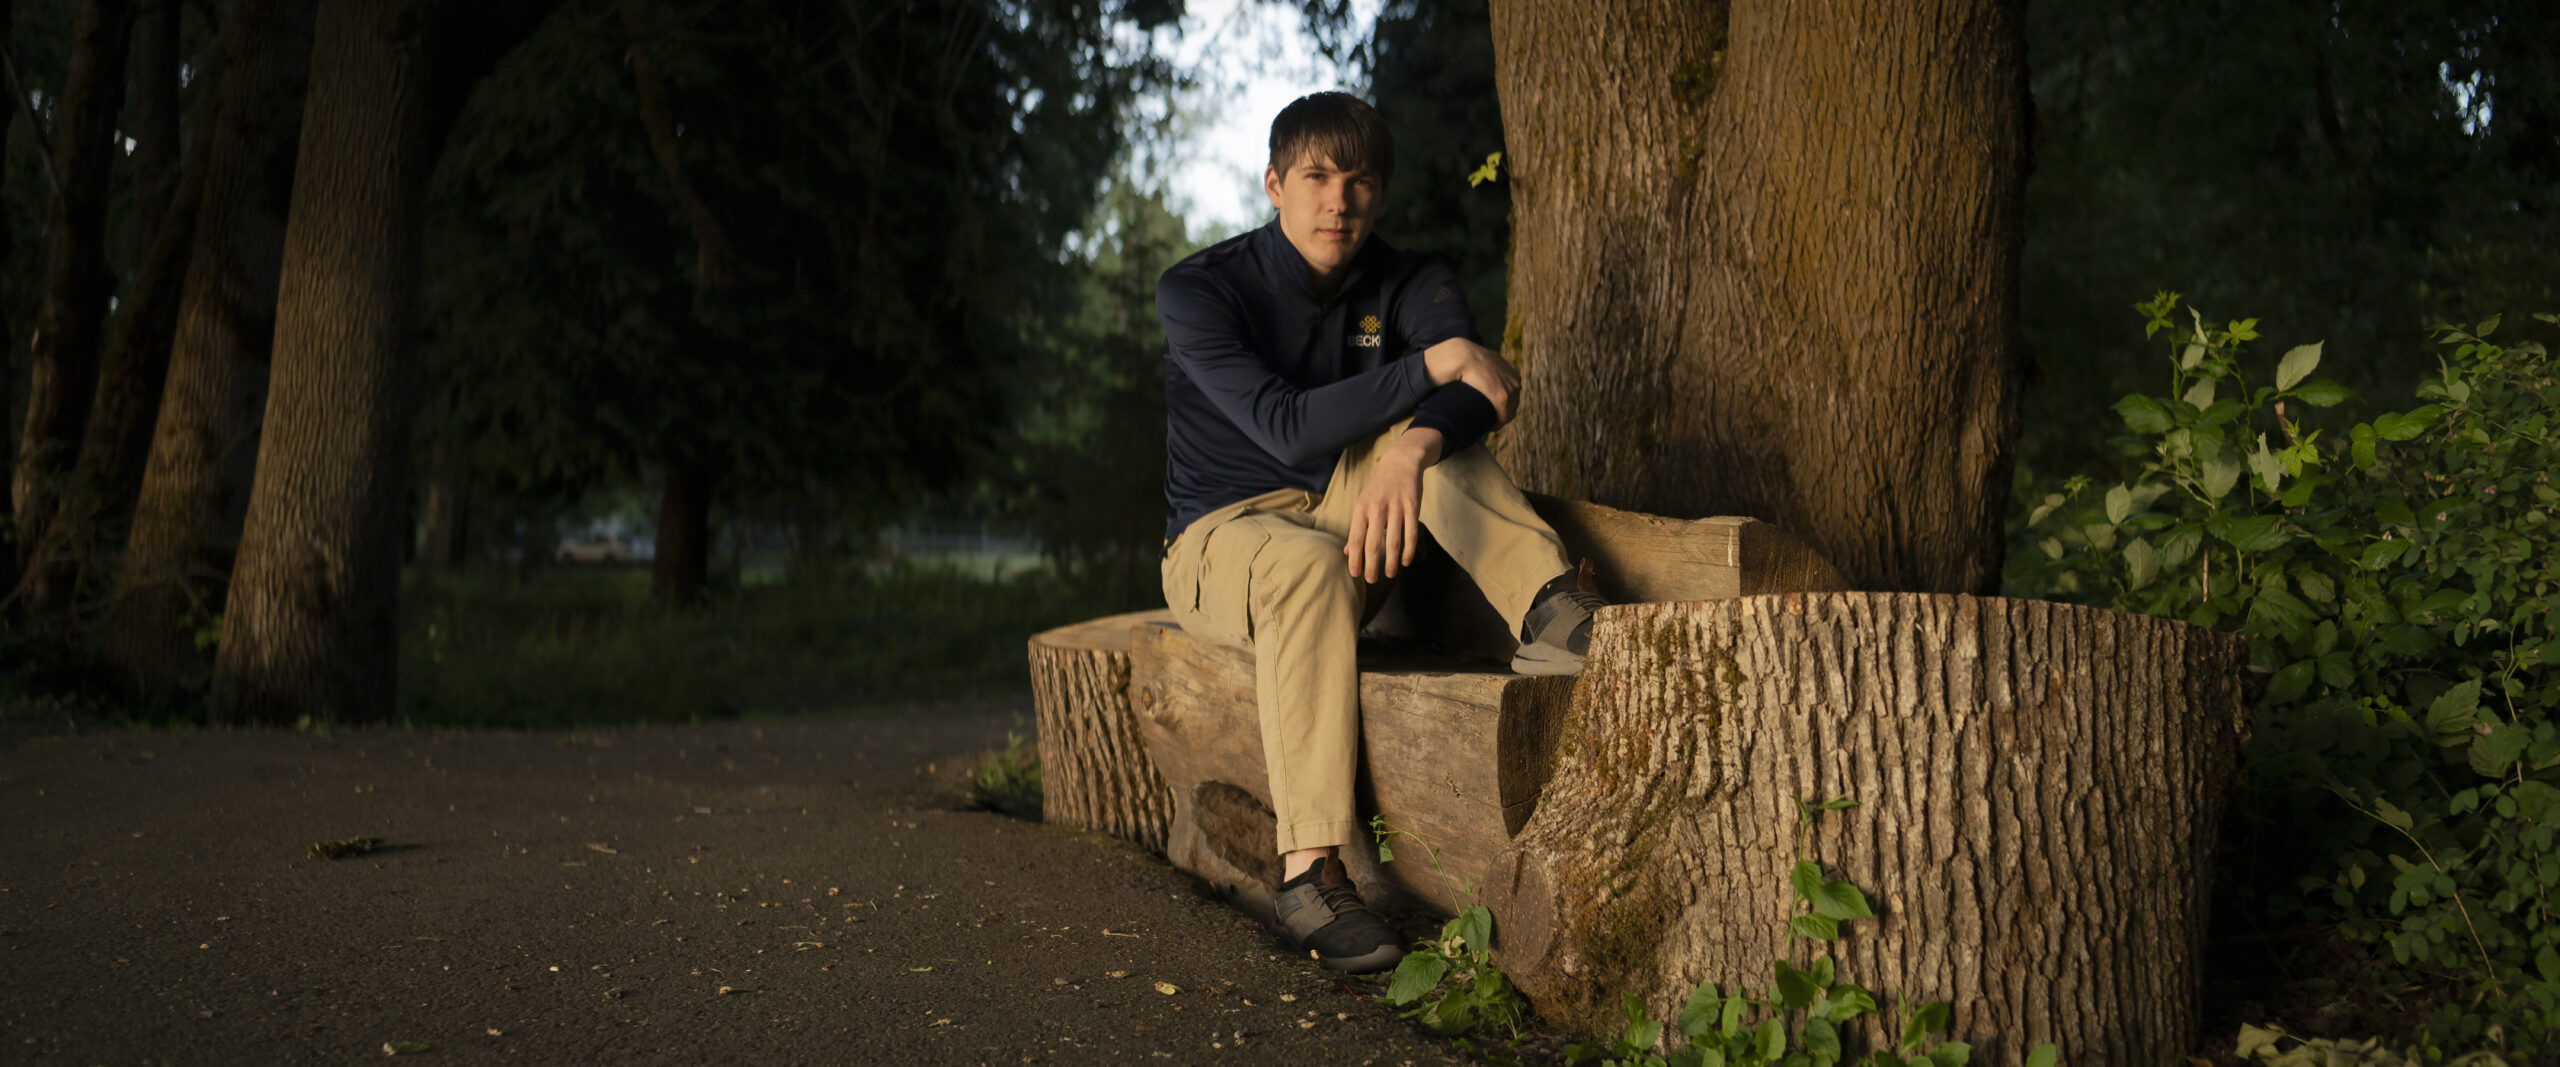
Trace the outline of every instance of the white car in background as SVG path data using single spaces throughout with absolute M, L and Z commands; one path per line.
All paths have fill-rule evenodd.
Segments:
M 625 519 L 604 518 L 573 527 L 563 532 L 552 553 L 556 562 L 583 564 L 622 564 L 653 561 L 655 547 L 652 533 Z
M 607 536 L 566 538 L 555 548 L 554 559 L 560 562 L 588 564 L 633 562 L 637 557 L 630 541 Z

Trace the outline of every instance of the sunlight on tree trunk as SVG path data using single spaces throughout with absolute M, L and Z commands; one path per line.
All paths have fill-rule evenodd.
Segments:
M 201 666 L 191 632 L 218 609 L 244 516 L 266 386 L 277 282 L 310 54 L 314 0 L 241 0 L 230 8 L 230 25 L 209 133 L 200 215 L 193 235 L 164 392 L 101 643 L 104 657 L 137 677 L 165 683 Z
M 273 368 L 262 440 L 216 664 L 216 680 L 237 702 L 229 711 L 247 722 L 382 721 L 394 711 L 397 656 L 396 605 L 408 497 L 407 462 L 415 400 L 425 193 L 445 134 L 477 72 L 454 46 L 487 30 L 458 5 L 422 2 L 323 6 L 315 25 L 310 87 L 279 276 Z
M 1964 0 L 1914 6 L 1854 0 L 1772 10 L 1684 0 L 1610 0 L 1594 8 L 1496 2 L 1493 27 L 1515 227 L 1505 354 L 1525 369 L 1523 413 L 1497 443 L 1506 465 L 1529 488 L 1670 516 L 1751 515 L 1807 538 L 1859 589 L 1995 591 L 2021 371 L 2015 330 L 2026 102 L 2022 33 L 2014 4 Z

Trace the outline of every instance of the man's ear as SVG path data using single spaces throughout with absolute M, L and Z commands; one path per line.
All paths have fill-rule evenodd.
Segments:
M 1264 186 L 1266 194 L 1275 210 L 1280 206 L 1281 188 L 1282 177 L 1279 171 L 1267 165 L 1264 176 Z

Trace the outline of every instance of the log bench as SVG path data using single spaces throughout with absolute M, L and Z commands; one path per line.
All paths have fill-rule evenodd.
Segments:
M 2246 722 L 2239 641 L 2171 620 L 2005 598 L 1843 592 L 1835 571 L 1794 538 L 1748 519 L 1671 520 L 1535 497 L 1574 555 L 1591 558 L 1614 605 L 1597 616 L 1589 665 L 1579 678 L 1519 678 L 1500 668 L 1509 636 L 1465 582 L 1410 582 L 1404 623 L 1435 618 L 1456 646 L 1416 655 L 1414 634 L 1362 663 L 1363 750 L 1358 803 L 1438 850 L 1439 870 L 1412 844 L 1383 866 L 1363 841 L 1344 851 L 1372 903 L 1448 912 L 1470 890 L 1495 913 L 1497 958 L 1547 1018 L 1596 1037 L 1618 1024 L 1621 996 L 1640 995 L 1660 1017 L 1701 980 L 1766 986 L 1771 959 L 1811 956 L 1787 937 L 1799 799 L 1849 795 L 1860 805 L 1818 821 L 1806 854 L 1866 890 L 1880 916 L 1830 947 L 1847 979 L 1909 1001 L 1946 1000 L 1982 1063 L 2017 1063 L 2034 1044 L 2057 1041 L 2074 1063 L 2176 1063 L 2196 1036 L 2207 863 Z M 1047 818 L 1140 841 L 1267 918 L 1278 864 L 1254 703 L 1252 652 L 1189 636 L 1156 611 L 1092 621 L 1032 639 Z

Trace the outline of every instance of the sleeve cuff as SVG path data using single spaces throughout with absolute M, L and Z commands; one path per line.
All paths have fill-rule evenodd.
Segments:
M 1443 456 L 1453 454 L 1475 444 L 1497 424 L 1498 416 L 1490 401 L 1473 388 L 1462 383 L 1452 383 L 1434 390 L 1416 407 L 1411 426 L 1435 429 L 1444 437 Z

